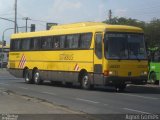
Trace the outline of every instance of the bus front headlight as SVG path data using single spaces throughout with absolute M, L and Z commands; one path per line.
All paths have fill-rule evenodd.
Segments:
M 144 71 L 142 73 L 141 71 L 141 76 L 147 76 L 148 72 Z
M 109 71 L 109 75 L 112 76 L 117 76 L 117 71 Z
M 113 72 L 111 71 L 109 71 L 109 75 L 113 75 Z
M 118 72 L 114 71 L 105 70 L 104 72 L 104 76 L 116 76 L 118 74 L 116 73 Z

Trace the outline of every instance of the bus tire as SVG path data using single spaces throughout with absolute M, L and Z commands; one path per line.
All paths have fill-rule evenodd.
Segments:
M 115 86 L 116 90 L 116 92 L 121 92 L 125 91 L 127 85 L 125 84 L 120 84 L 122 85 L 117 85 Z
M 81 78 L 81 88 L 84 89 L 88 90 L 91 89 L 90 81 L 87 73 L 86 73 L 82 75 Z
M 35 70 L 33 73 L 33 80 L 35 84 L 40 85 L 44 82 L 40 79 L 40 74 L 38 70 Z
M 24 78 L 26 83 L 28 84 L 32 84 L 33 82 L 30 76 L 29 70 L 27 68 L 24 72 Z
M 51 85 L 56 85 L 55 81 L 50 81 Z
M 73 83 L 69 82 L 65 82 L 64 85 L 69 88 L 73 87 Z
M 157 84 L 158 86 L 160 81 L 159 80 L 156 80 L 155 82 L 156 86 Z
M 157 80 L 157 77 L 155 72 L 151 72 L 149 76 L 149 83 L 152 84 L 156 84 Z

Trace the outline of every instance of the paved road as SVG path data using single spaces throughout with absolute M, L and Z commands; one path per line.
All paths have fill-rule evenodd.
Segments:
M 82 90 L 78 88 L 75 87 L 71 88 L 50 85 L 49 83 L 45 83 L 45 85 L 40 85 L 40 86 L 32 84 L 25 84 L 23 79 L 19 79 L 15 78 L 5 71 L 0 70 L 0 87 L 2 87 L 11 91 L 19 95 L 27 96 L 37 98 L 48 101 L 48 102 L 56 104 L 66 108 L 80 112 L 91 114 L 126 114 L 130 113 L 139 114 L 145 114 L 160 113 L 160 88 L 151 86 L 128 86 L 125 92 L 121 93 L 116 93 L 114 89 L 110 88 L 102 89 L 103 88 L 98 88 L 92 91 Z

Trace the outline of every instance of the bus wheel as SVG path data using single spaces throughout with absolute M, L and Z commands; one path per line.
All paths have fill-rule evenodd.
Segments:
M 65 82 L 64 84 L 65 86 L 70 88 L 73 87 L 73 83 L 69 82 Z
M 116 92 L 123 92 L 126 88 L 127 85 L 126 84 L 122 84 L 120 85 L 116 85 L 115 88 L 116 88 Z
M 24 72 L 24 78 L 26 83 L 29 84 L 33 83 L 32 78 L 31 80 L 30 74 L 28 69 L 27 68 Z
M 158 86 L 160 81 L 159 80 L 156 80 L 155 82 L 156 86 L 157 84 Z
M 91 87 L 88 75 L 86 74 L 84 74 L 81 78 L 81 86 L 83 89 L 87 89 L 87 90 L 91 88 Z
M 154 72 L 152 72 L 149 77 L 149 83 L 154 84 L 156 84 L 157 80 L 156 81 L 157 76 L 156 78 L 156 73 Z
M 33 74 L 33 80 L 35 84 L 39 85 L 43 83 L 43 82 L 40 78 L 40 74 L 38 70 L 35 70 Z

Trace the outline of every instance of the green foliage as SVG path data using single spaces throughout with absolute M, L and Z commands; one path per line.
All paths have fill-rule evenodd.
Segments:
M 144 22 L 145 21 L 140 21 L 135 19 L 129 18 L 119 17 L 121 18 L 115 17 L 110 20 L 103 21 L 105 22 L 103 23 L 118 25 L 127 25 L 139 27 L 143 29 L 144 29 L 145 37 L 146 42 L 148 43 L 148 47 L 156 47 L 154 46 L 160 47 L 160 19 L 157 19 L 155 18 L 148 23 Z
M 136 20 L 136 19 L 127 18 L 121 17 L 122 18 L 115 17 L 110 20 L 107 20 L 103 22 L 105 23 L 119 25 L 127 25 L 140 27 L 144 28 L 145 24 L 145 22 Z
M 145 38 L 148 43 L 149 43 L 150 47 L 156 47 L 154 46 L 160 47 L 160 19 L 153 19 L 150 23 L 146 23 L 146 26 L 144 30 L 145 32 Z

